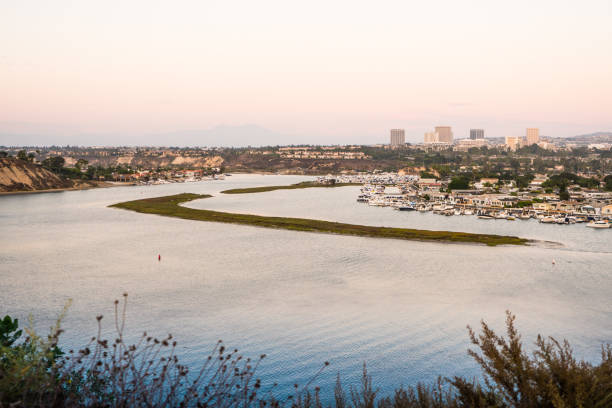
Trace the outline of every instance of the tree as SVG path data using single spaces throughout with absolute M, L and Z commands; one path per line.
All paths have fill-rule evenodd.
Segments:
M 514 158 L 510 160 L 510 165 L 514 170 L 515 173 L 517 173 L 521 166 L 520 161 Z
M 449 190 L 457 190 L 468 189 L 469 187 L 469 179 L 463 176 L 452 177 L 451 181 L 448 186 Z
M 534 179 L 534 175 L 532 174 L 526 174 L 522 176 L 518 176 L 515 178 L 516 184 L 516 186 L 521 189 L 527 188 L 528 187 L 530 182 Z
M 570 195 L 566 188 L 565 187 L 560 190 L 559 195 L 560 200 L 566 201 L 570 199 Z
M 604 188 L 606 191 L 612 191 L 612 175 L 608 175 L 603 179 L 604 183 L 605 183 Z
M 80 159 L 76 161 L 75 167 L 80 170 L 81 170 L 88 165 L 88 161 L 84 159 Z
M 25 161 L 27 161 L 27 154 L 25 150 L 19 150 L 17 154 L 17 159 Z
M 429 179 L 434 179 L 438 178 L 432 173 L 425 171 L 421 171 L 420 173 L 420 177 L 422 178 Z
M 8 152 L 4 151 L 0 151 L 0 158 L 4 158 L 8 157 Z
M 42 161 L 42 166 L 47 169 L 53 172 L 60 173 L 64 165 L 65 161 L 63 157 L 59 156 L 53 156 L 55 157 L 50 157 Z

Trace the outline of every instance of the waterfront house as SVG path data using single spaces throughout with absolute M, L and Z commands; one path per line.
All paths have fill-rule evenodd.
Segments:
M 553 203 L 546 202 L 543 202 L 539 203 L 533 203 L 532 205 L 534 209 L 534 210 L 541 211 L 549 211 L 553 209 Z

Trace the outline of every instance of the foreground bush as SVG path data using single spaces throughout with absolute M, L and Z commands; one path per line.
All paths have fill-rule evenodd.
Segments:
M 135 344 L 126 344 L 124 334 L 127 294 L 121 307 L 115 300 L 115 328 L 117 336 L 112 342 L 101 338 L 101 324 L 102 316 L 98 316 L 98 332 L 84 349 L 63 353 L 58 347 L 61 317 L 46 338 L 40 338 L 29 326 L 24 339 L 17 320 L 6 317 L 0 321 L 0 407 L 72 407 L 79 406 L 102 407 L 258 407 L 322 408 L 319 388 L 310 388 L 317 376 L 328 364 L 324 364 L 307 384 L 295 388 L 294 396 L 277 400 L 272 393 L 261 394 L 261 381 L 254 375 L 264 355 L 254 360 L 241 358 L 237 350 L 228 351 L 220 341 L 201 365 L 193 371 L 180 363 L 175 353 L 176 344 L 171 335 L 159 339 L 143 334 Z M 334 389 L 334 408 L 343 408 L 549 407 L 554 408 L 577 407 L 612 407 L 612 349 L 608 346 L 602 347 L 602 360 L 598 365 L 576 360 L 568 343 L 538 336 L 535 353 L 528 354 L 515 327 L 515 317 L 507 312 L 505 337 L 498 335 L 483 321 L 480 334 L 468 327 L 472 348 L 468 352 L 482 368 L 482 384 L 459 377 L 440 377 L 435 384 L 396 389 L 393 395 L 380 396 L 364 366 L 360 386 L 347 389 L 342 386 L 339 374 Z

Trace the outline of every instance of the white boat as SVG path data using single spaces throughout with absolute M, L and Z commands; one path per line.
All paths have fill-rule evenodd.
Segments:
M 468 209 L 467 208 L 464 212 L 464 215 L 472 215 L 474 214 L 472 210 Z
M 598 221 L 594 221 L 590 222 L 585 226 L 592 228 L 602 229 L 611 228 L 612 224 L 609 223 L 609 222 L 602 220 Z
M 519 217 L 521 220 L 528 220 L 532 217 L 528 214 L 523 214 L 519 215 Z
M 505 212 L 501 212 L 497 214 L 493 217 L 496 219 L 507 219 L 508 217 L 508 216 Z
M 551 224 L 556 222 L 555 218 L 551 217 L 549 217 L 545 216 L 545 217 L 540 218 L 539 222 L 542 223 L 544 223 Z

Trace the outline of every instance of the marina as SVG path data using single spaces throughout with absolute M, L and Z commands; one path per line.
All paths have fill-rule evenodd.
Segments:
M 566 205 L 562 203 L 556 207 L 549 204 L 524 206 L 518 207 L 514 205 L 518 200 L 507 199 L 508 195 L 478 194 L 434 191 L 423 189 L 417 178 L 404 179 L 401 184 L 391 178 L 383 178 L 387 183 L 371 183 L 366 179 L 359 179 L 367 182 L 361 188 L 355 201 L 377 207 L 389 207 L 395 210 L 402 211 L 430 212 L 434 214 L 446 216 L 458 216 L 471 215 L 482 220 L 501 220 L 512 221 L 519 220 L 523 221 L 534 219 L 541 223 L 562 225 L 579 224 L 583 223 L 592 228 L 605 229 L 612 227 L 612 217 L 609 213 L 603 214 L 602 211 L 609 211 L 610 205 L 600 208 L 596 208 L 587 204 Z

